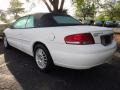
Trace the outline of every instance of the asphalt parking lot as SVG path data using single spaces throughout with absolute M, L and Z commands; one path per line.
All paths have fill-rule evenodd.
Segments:
M 59 67 L 55 67 L 53 71 L 48 73 L 44 73 L 40 72 L 33 58 L 28 55 L 24 54 L 24 53 L 13 48 L 12 48 L 8 50 L 4 50 L 2 41 L 0 41 L 0 90 L 120 90 L 120 53 L 116 52 L 112 61 L 106 64 L 95 67 L 88 70 L 77 70 L 67 69 Z

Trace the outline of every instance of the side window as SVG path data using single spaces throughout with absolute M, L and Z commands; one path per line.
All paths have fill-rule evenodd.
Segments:
M 14 23 L 13 28 L 15 28 L 18 29 L 16 28 L 23 29 L 24 29 L 27 21 L 28 19 L 28 17 L 23 17 L 21 18 Z
M 43 15 L 39 21 L 39 27 L 51 27 L 56 26 L 56 22 L 55 21 L 52 17 L 48 15 L 44 15 L 44 17 Z
M 30 28 L 34 27 L 34 16 L 30 16 L 28 20 L 27 21 L 26 28 Z

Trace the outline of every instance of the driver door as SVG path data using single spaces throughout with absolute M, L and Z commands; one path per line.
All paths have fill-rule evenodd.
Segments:
M 22 48 L 22 31 L 26 30 L 25 29 L 26 23 L 28 19 L 28 16 L 24 16 L 26 17 L 23 17 L 17 20 L 13 25 L 9 32 L 9 41 L 12 45 L 14 47 L 21 50 Z

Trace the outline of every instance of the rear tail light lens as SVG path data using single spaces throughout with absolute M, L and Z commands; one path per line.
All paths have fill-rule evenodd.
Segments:
M 83 45 L 94 44 L 95 43 L 92 35 L 90 34 L 92 33 L 85 33 L 81 34 L 76 34 L 70 35 L 65 37 L 64 39 L 66 43 L 66 44 L 70 44 Z

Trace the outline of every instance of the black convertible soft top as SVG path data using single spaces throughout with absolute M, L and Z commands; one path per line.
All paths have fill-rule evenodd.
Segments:
M 37 13 L 33 14 L 26 15 L 28 16 L 34 16 L 34 25 L 36 28 L 39 27 L 50 27 L 63 26 L 67 26 L 76 25 L 80 25 L 79 21 L 78 21 L 72 17 L 68 15 L 64 14 L 50 13 Z M 67 16 L 71 18 L 76 21 L 78 22 L 74 24 L 75 23 L 71 24 L 67 23 L 63 24 L 65 23 L 61 24 L 57 22 L 56 21 L 53 17 L 55 16 Z M 64 21 L 64 20 L 63 19 L 63 21 Z
M 46 17 L 57 15 L 63 15 L 70 16 L 66 14 L 62 14 L 52 13 L 36 13 L 34 14 L 30 14 L 37 18 L 41 18 L 43 16 L 48 16 Z
M 60 15 L 61 17 L 61 15 L 68 16 L 70 15 L 62 14 L 48 13 L 35 13 L 37 14 L 32 14 L 33 17 L 34 15 L 34 21 L 35 19 L 34 23 L 35 21 L 35 26 L 38 27 L 48 27 L 59 26 L 57 23 L 53 18 L 53 16 L 58 15 L 56 16 Z

